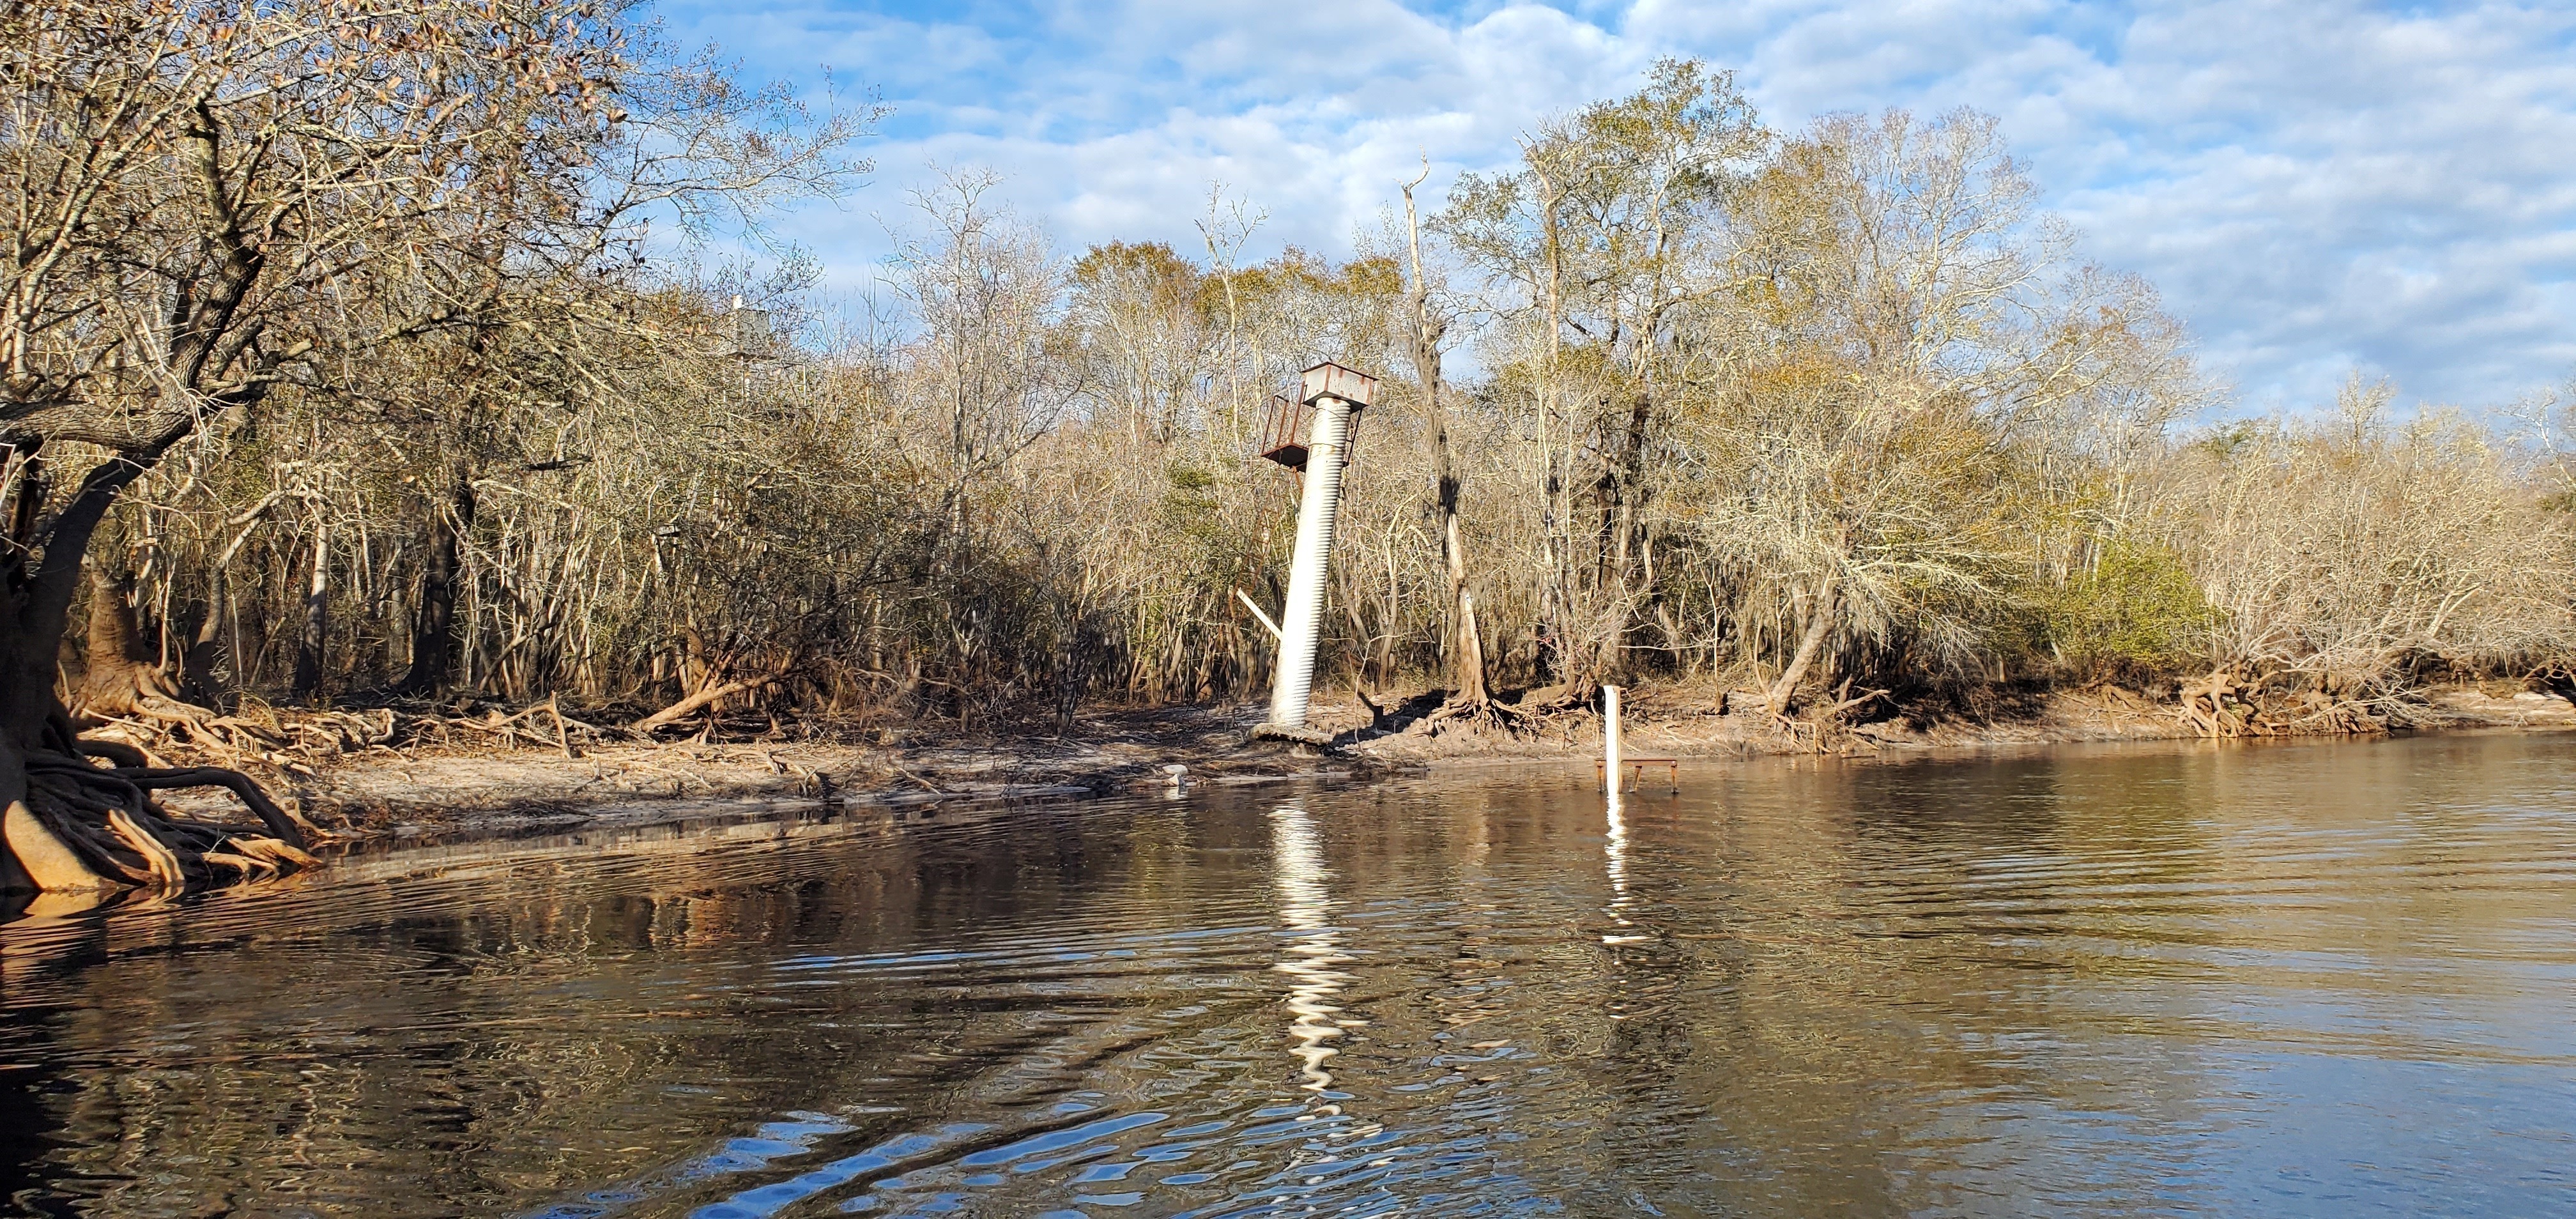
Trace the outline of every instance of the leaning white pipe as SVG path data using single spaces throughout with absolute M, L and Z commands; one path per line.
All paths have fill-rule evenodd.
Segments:
M 1334 537 L 1351 404 L 1335 396 L 1318 397 L 1305 470 L 1305 483 L 1287 597 L 1280 619 L 1280 639 L 1269 722 L 1273 728 L 1302 729 L 1306 722 L 1320 632 L 1328 557 Z

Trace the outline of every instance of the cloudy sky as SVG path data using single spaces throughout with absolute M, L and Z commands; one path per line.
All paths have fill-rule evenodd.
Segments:
M 1435 191 L 1456 172 L 1507 164 L 1516 134 L 1548 114 L 1634 89 L 1656 57 L 1689 54 L 1735 70 L 1768 123 L 1789 128 L 1830 111 L 1971 106 L 1997 114 L 2055 210 L 2082 230 L 2095 261 L 2146 273 L 2193 328 L 2207 364 L 2235 386 L 2243 409 L 2312 406 L 2352 370 L 2395 378 L 2407 400 L 2486 405 L 2564 381 L 2576 370 L 2576 3 L 2388 6 L 2329 2 L 2061 3 L 2044 0 L 1863 0 L 1839 6 L 1786 0 L 1494 3 L 1487 0 L 818 0 L 776 5 L 660 0 L 675 35 L 719 43 L 754 73 L 879 92 L 896 111 L 869 149 L 880 170 L 847 201 L 804 209 L 786 227 L 849 284 L 864 282 L 932 166 L 983 165 L 1003 172 L 1014 208 L 1071 250 L 1107 238 L 1167 240 L 1188 251 L 1212 180 L 1268 210 L 1256 253 L 1287 243 L 1343 253 L 1429 153 Z

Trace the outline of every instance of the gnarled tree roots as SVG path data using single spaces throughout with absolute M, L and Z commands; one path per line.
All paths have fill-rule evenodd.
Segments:
M 2178 688 L 2179 718 L 2201 736 L 2218 739 L 2302 735 L 2376 735 L 2409 723 L 2404 707 L 2395 698 L 2353 699 L 2318 689 L 2293 695 L 2265 696 L 2261 679 L 2249 678 L 2236 668 L 2221 667 L 2200 678 L 2183 680 Z
M 2180 717 L 2202 737 L 2229 738 L 2274 735 L 2254 701 L 2254 687 L 2236 670 L 2219 667 L 2202 678 L 2181 682 L 2179 690 Z
M 1535 724 L 1535 717 L 1529 712 L 1485 698 L 1451 697 L 1419 721 L 1417 729 L 1427 735 L 1436 736 L 1443 732 L 1462 729 L 1471 732 L 1497 731 L 1514 737 Z
M 318 862 L 306 852 L 309 828 L 238 772 L 213 767 L 167 768 L 136 765 L 101 765 L 85 756 L 48 750 L 26 756 L 27 799 L 8 805 L 0 832 L 32 883 L 41 890 L 73 890 L 125 886 L 184 888 L 227 883 L 298 870 Z M 259 822 L 257 826 L 218 824 L 177 816 L 159 806 L 153 793 L 218 786 L 231 792 Z M 133 762 L 131 748 L 79 741 L 80 753 Z

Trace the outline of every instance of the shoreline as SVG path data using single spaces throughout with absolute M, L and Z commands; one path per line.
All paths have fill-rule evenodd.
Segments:
M 334 854 L 369 853 L 405 842 L 446 844 L 596 829 L 620 829 L 730 817 L 1087 798 L 1168 789 L 1167 764 L 1187 766 L 1191 786 L 1381 777 L 1509 764 L 1570 763 L 1597 756 L 1601 739 L 1597 717 L 1555 716 L 1527 733 L 1372 731 L 1369 710 L 1353 702 L 1316 706 L 1313 723 L 1336 736 L 1334 749 L 1321 755 L 1245 738 L 1263 713 L 1260 704 L 1111 711 L 1083 719 L 1067 737 L 1028 735 L 871 744 L 822 740 L 715 744 L 631 742 L 575 749 L 383 747 L 324 758 L 289 787 L 311 816 L 336 831 Z M 1863 762 L 1955 757 L 2069 744 L 2199 739 L 2174 708 L 2120 690 L 2059 692 L 2026 716 L 1980 723 L 1949 721 L 1919 729 L 1863 724 L 1829 751 L 1800 742 L 1757 713 L 1716 714 L 1672 688 L 1634 690 L 1622 728 L 1628 754 L 1704 763 L 1819 754 Z M 2404 734 L 2479 730 L 2576 731 L 2576 707 L 2559 698 L 2465 686 L 2434 691 Z M 2319 734 L 2242 739 L 2279 741 L 2336 739 Z

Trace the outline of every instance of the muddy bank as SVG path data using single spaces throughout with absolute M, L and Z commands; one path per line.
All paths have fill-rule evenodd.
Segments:
M 1170 766 L 1184 766 L 1192 784 L 1231 784 L 1310 776 L 1351 776 L 1475 763 L 1585 759 L 1599 750 L 1599 721 L 1586 713 L 1541 718 L 1519 733 L 1428 731 L 1399 709 L 1381 716 L 1350 702 L 1318 706 L 1313 722 L 1337 736 L 1323 754 L 1246 739 L 1264 711 L 1258 704 L 1111 712 L 1083 718 L 1070 733 L 940 737 L 921 731 L 890 742 L 626 743 L 546 749 L 375 748 L 316 760 L 312 775 L 293 775 L 292 792 L 316 819 L 356 838 L 506 834 L 589 826 L 642 825 L 766 807 L 887 806 L 1070 797 L 1167 786 Z M 1862 758 L 2067 742 L 2174 739 L 2194 736 L 2172 705 L 2123 691 L 2065 692 L 2037 700 L 2022 715 L 1990 721 L 1868 724 L 1822 741 L 1790 731 L 1755 710 L 1721 714 L 1704 691 L 1642 688 L 1631 692 L 1625 726 L 1627 753 L 1701 759 L 1825 751 Z M 2506 688 L 2463 687 L 2438 691 L 2415 716 L 2415 730 L 2576 728 L 2576 711 L 2565 700 Z

